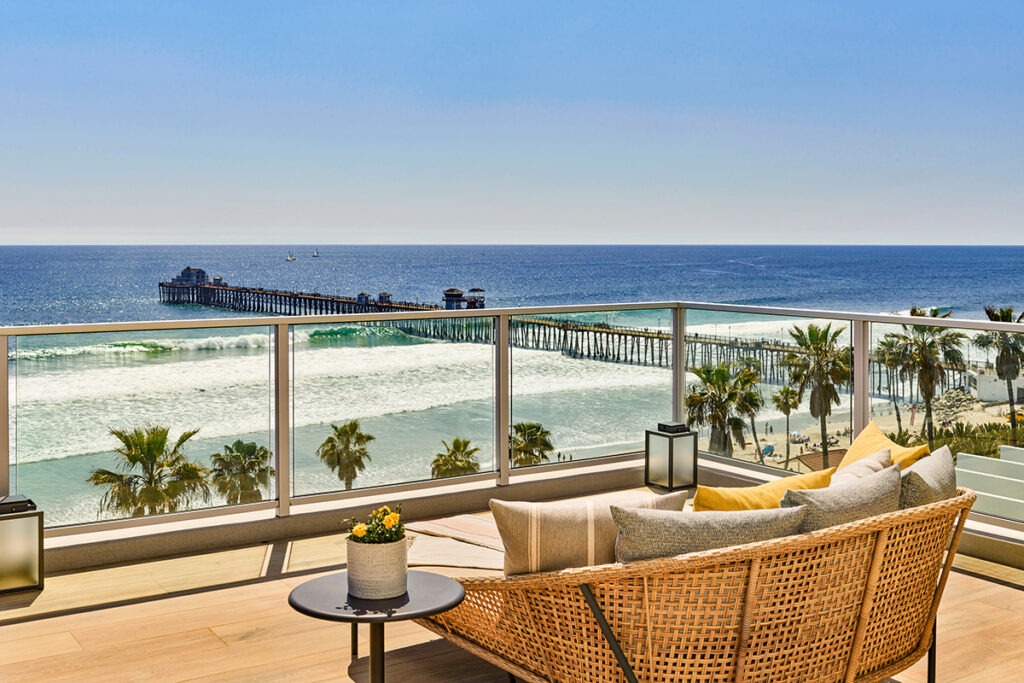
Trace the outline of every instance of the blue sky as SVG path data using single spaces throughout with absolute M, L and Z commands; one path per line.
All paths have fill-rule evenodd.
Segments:
M 57 2 L 0 0 L 0 243 L 439 243 L 1024 243 L 1024 3 L 741 2 Z

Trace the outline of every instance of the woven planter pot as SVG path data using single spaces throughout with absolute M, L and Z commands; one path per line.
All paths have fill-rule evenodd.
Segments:
M 391 543 L 362 543 L 347 539 L 347 570 L 349 595 L 365 599 L 384 599 L 397 597 L 407 593 L 407 568 L 408 540 L 404 538 Z

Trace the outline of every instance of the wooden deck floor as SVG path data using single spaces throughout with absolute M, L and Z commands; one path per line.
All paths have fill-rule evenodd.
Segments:
M 50 577 L 44 593 L 0 598 L 0 633 L 0 681 L 184 681 L 271 680 L 276 681 L 367 680 L 365 626 L 361 633 L 360 658 L 351 659 L 348 626 L 304 617 L 287 606 L 288 591 L 337 562 L 337 536 L 291 543 L 283 554 L 265 546 Z M 960 556 L 948 585 L 939 615 L 939 681 L 1024 681 L 1024 572 Z M 506 683 L 505 673 L 439 640 L 413 623 L 389 624 L 386 639 L 390 680 L 417 682 L 465 681 L 471 683 Z M 922 662 L 897 678 L 908 683 L 926 680 Z M 451 576 L 492 572 L 439 567 L 431 569 Z

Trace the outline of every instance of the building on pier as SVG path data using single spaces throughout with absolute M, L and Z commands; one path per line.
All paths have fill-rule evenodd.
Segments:
M 471 309 L 481 309 L 485 308 L 485 293 L 483 289 L 479 288 L 472 288 L 469 291 L 465 299 L 466 303 L 466 308 Z
M 484 290 L 479 288 L 474 288 L 469 291 L 468 295 L 456 288 L 450 288 L 443 292 L 443 301 L 445 310 L 477 309 L 481 309 L 485 308 L 485 303 Z
M 171 280 L 171 284 L 185 286 L 204 286 L 209 284 L 207 274 L 204 270 L 197 268 L 185 267 L 179 275 Z
M 453 287 L 444 291 L 443 298 L 444 308 L 447 310 L 455 310 L 462 309 L 465 300 L 463 297 L 464 292 L 463 291 Z

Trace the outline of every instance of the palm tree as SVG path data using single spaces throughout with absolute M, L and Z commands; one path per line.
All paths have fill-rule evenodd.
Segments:
M 977 334 L 972 342 L 979 348 L 996 350 L 995 368 L 998 377 L 1006 382 L 1010 422 L 1010 446 L 1017 446 L 1017 419 L 1015 405 L 1015 394 L 1013 382 L 1020 374 L 1021 367 L 1024 362 L 1024 338 L 1021 334 L 999 331 L 990 331 Z M 997 310 L 992 307 L 985 307 L 985 313 L 991 321 L 1021 323 L 1024 319 L 1024 312 L 1015 318 L 1013 309 L 1008 307 Z
M 893 351 L 899 359 L 902 377 L 916 375 L 919 393 L 925 405 L 925 425 L 929 447 L 934 448 L 934 429 L 932 415 L 932 405 L 936 389 L 946 385 L 947 379 L 943 364 L 963 364 L 964 358 L 960 347 L 962 342 L 968 338 L 966 334 L 944 327 L 932 325 L 902 325 L 903 333 L 887 333 L 884 338 L 893 341 Z M 950 313 L 942 314 L 936 307 L 927 312 L 915 307 L 909 311 L 912 316 L 939 318 L 949 317 Z
M 222 453 L 215 453 L 210 456 L 213 467 L 211 471 L 211 482 L 219 493 L 224 496 L 228 505 L 263 501 L 262 489 L 269 491 L 270 479 L 275 473 L 274 468 L 269 465 L 271 453 L 268 449 L 253 442 L 244 442 L 240 439 L 229 445 L 225 445 Z
M 903 376 L 901 360 L 895 349 L 895 345 L 892 339 L 884 338 L 878 344 L 876 350 L 879 361 L 885 366 L 890 400 L 894 406 L 897 423 L 897 434 L 903 434 L 902 421 L 896 394 L 896 382 Z
M 550 431 L 544 428 L 540 422 L 520 422 L 513 425 L 511 439 L 512 467 L 522 467 L 539 464 L 548 461 L 553 448 Z
M 716 365 L 707 364 L 689 369 L 697 376 L 698 382 L 687 392 L 686 401 L 688 421 L 695 426 L 709 426 L 711 431 L 709 447 L 710 452 L 728 456 L 732 455 L 733 450 L 732 437 L 744 445 L 742 432 L 744 424 L 742 419 L 734 414 L 746 390 L 744 386 L 746 378 L 740 379 L 733 372 L 733 367 L 729 362 Z
M 792 411 L 798 409 L 800 402 L 799 392 L 791 386 L 784 386 L 772 396 L 772 401 L 774 405 L 786 418 L 786 453 L 785 468 L 788 469 L 790 462 L 790 416 Z
M 350 490 L 359 473 L 365 470 L 365 463 L 371 459 L 366 448 L 367 444 L 376 439 L 372 435 L 361 432 L 359 420 L 351 420 L 341 425 L 331 424 L 332 432 L 320 446 L 317 450 L 317 455 L 330 469 L 336 473 L 340 481 L 344 482 L 346 490 Z
M 175 512 L 197 500 L 208 501 L 211 495 L 206 479 L 209 472 L 206 468 L 185 458 L 181 451 L 185 443 L 197 433 L 198 429 L 183 432 L 170 448 L 168 443 L 169 427 L 149 425 L 132 429 L 111 429 L 110 434 L 117 438 L 122 445 L 114 450 L 122 457 L 117 470 L 94 469 L 87 480 L 94 485 L 108 487 L 101 500 L 101 508 L 122 515 L 137 516 Z
M 742 387 L 742 391 L 737 403 L 736 410 L 739 415 L 747 417 L 755 447 L 755 451 L 763 465 L 764 457 L 757 435 L 755 419 L 757 415 L 764 406 L 764 399 L 756 387 L 761 380 L 761 364 L 759 360 L 751 356 L 747 356 L 740 359 L 739 365 L 740 369 L 736 376 Z
M 481 449 L 471 446 L 470 440 L 456 437 L 449 446 L 448 442 L 442 441 L 446 451 L 436 454 L 431 465 L 431 478 L 439 478 L 477 473 L 481 467 L 475 454 Z
M 788 354 L 784 362 L 791 370 L 791 378 L 797 389 L 799 402 L 803 400 L 805 393 L 809 392 L 809 407 L 811 415 L 819 419 L 820 424 L 823 467 L 829 468 L 827 419 L 831 414 L 833 405 L 840 404 L 839 388 L 849 381 L 851 366 L 850 351 L 848 347 L 839 345 L 838 338 L 845 328 L 831 329 L 831 322 L 820 328 L 816 323 L 808 323 L 806 330 L 796 326 L 789 333 L 801 350 Z

